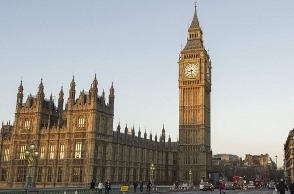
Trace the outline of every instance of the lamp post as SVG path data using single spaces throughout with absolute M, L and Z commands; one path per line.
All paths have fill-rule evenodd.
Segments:
M 25 156 L 28 161 L 28 173 L 26 179 L 26 186 L 27 188 L 32 187 L 32 167 L 34 163 L 34 161 L 38 158 L 39 154 L 38 150 L 36 150 L 36 147 L 34 143 L 33 142 L 28 146 L 30 147 L 25 150 Z
M 275 156 L 276 158 L 276 171 L 275 176 L 276 174 L 275 180 L 276 178 L 276 184 L 277 182 L 277 169 L 278 171 L 277 166 L 277 155 Z
M 192 186 L 192 173 L 190 168 L 189 173 L 189 186 Z
M 150 174 L 151 178 L 150 176 L 151 182 L 151 184 L 154 185 L 154 174 L 155 168 L 153 163 L 151 163 L 150 168 Z

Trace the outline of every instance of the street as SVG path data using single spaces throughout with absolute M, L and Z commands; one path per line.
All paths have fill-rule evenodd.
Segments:
M 227 190 L 225 194 L 278 194 L 275 190 L 264 188 L 260 189 L 256 189 L 240 190 Z M 171 192 L 169 193 L 186 194 L 219 194 L 219 190 L 209 191 L 192 190 L 190 191 L 185 191 Z M 286 190 L 285 194 L 289 194 L 288 190 L 287 192 Z

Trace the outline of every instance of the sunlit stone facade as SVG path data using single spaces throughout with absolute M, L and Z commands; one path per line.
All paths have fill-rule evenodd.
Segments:
M 2 124 L 0 145 L 1 143 L 1 167 L 0 187 L 24 187 L 28 170 L 28 161 L 25 155 L 25 151 L 33 141 L 40 155 L 32 166 L 33 185 L 37 187 L 80 186 L 87 186 L 92 179 L 96 181 L 108 179 L 113 183 L 124 183 L 139 180 L 147 181 L 151 178 L 158 184 L 171 183 L 176 179 L 177 161 L 177 143 L 172 143 L 170 138 L 166 138 L 164 126 L 160 137 L 149 135 L 145 132 L 141 134 L 140 128 L 135 136 L 135 127 L 130 128 L 126 126 L 122 131 L 120 125 L 113 131 L 114 101 L 114 88 L 112 83 L 109 90 L 108 103 L 106 103 L 105 92 L 98 96 L 98 82 L 95 77 L 88 93 L 82 91 L 76 99 L 75 94 L 75 84 L 74 77 L 70 83 L 69 96 L 64 110 L 64 92 L 61 88 L 56 106 L 51 94 L 49 99 L 45 98 L 43 82 L 39 84 L 38 92 L 36 96 L 29 95 L 25 102 L 23 102 L 23 86 L 22 81 L 18 89 L 14 124 Z M 152 162 L 155 167 L 154 177 L 150 177 L 150 166 Z

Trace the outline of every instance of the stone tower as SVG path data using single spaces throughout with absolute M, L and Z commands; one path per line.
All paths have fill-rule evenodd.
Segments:
M 211 167 L 211 159 L 212 155 L 211 146 L 210 107 L 211 79 L 211 63 L 209 55 L 204 46 L 203 39 L 203 33 L 198 20 L 197 13 L 195 4 L 195 9 L 193 19 L 188 31 L 187 42 L 179 57 L 179 77 L 178 81 L 179 93 L 179 148 L 178 146 L 179 178 L 180 181 L 200 181 L 202 178 L 206 179 Z

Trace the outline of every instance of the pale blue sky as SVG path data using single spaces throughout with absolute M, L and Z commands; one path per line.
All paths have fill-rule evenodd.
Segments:
M 0 119 L 5 122 L 14 120 L 14 114 L 17 88 L 23 79 L 25 99 L 31 93 L 35 95 L 42 77 L 45 90 L 45 95 L 48 99 L 51 93 L 57 97 L 62 85 L 67 99 L 70 80 L 75 76 L 77 96 L 82 89 L 88 90 L 96 72 L 99 84 L 99 95 L 104 89 L 108 97 L 111 81 L 115 85 L 115 104 L 114 129 L 119 121 L 123 127 L 127 124 L 135 127 L 137 134 L 139 126 L 142 131 L 159 135 L 164 123 L 167 134 L 176 142 L 178 135 L 178 57 L 181 47 L 185 45 L 188 26 L 192 20 L 194 9 L 194 0 L 185 0 L 137 1 L 133 0 L 99 1 L 7 1 L 0 1 L 0 98 L 1 102 Z M 282 164 L 283 146 L 289 132 L 294 126 L 294 0 L 277 1 L 259 0 L 197 0 L 198 17 L 204 34 L 204 44 L 210 53 L 213 67 L 212 75 L 211 146 L 214 154 L 229 153 L 244 157 L 247 153 L 256 155 L 268 153 L 273 159 L 278 156 L 278 165 Z

